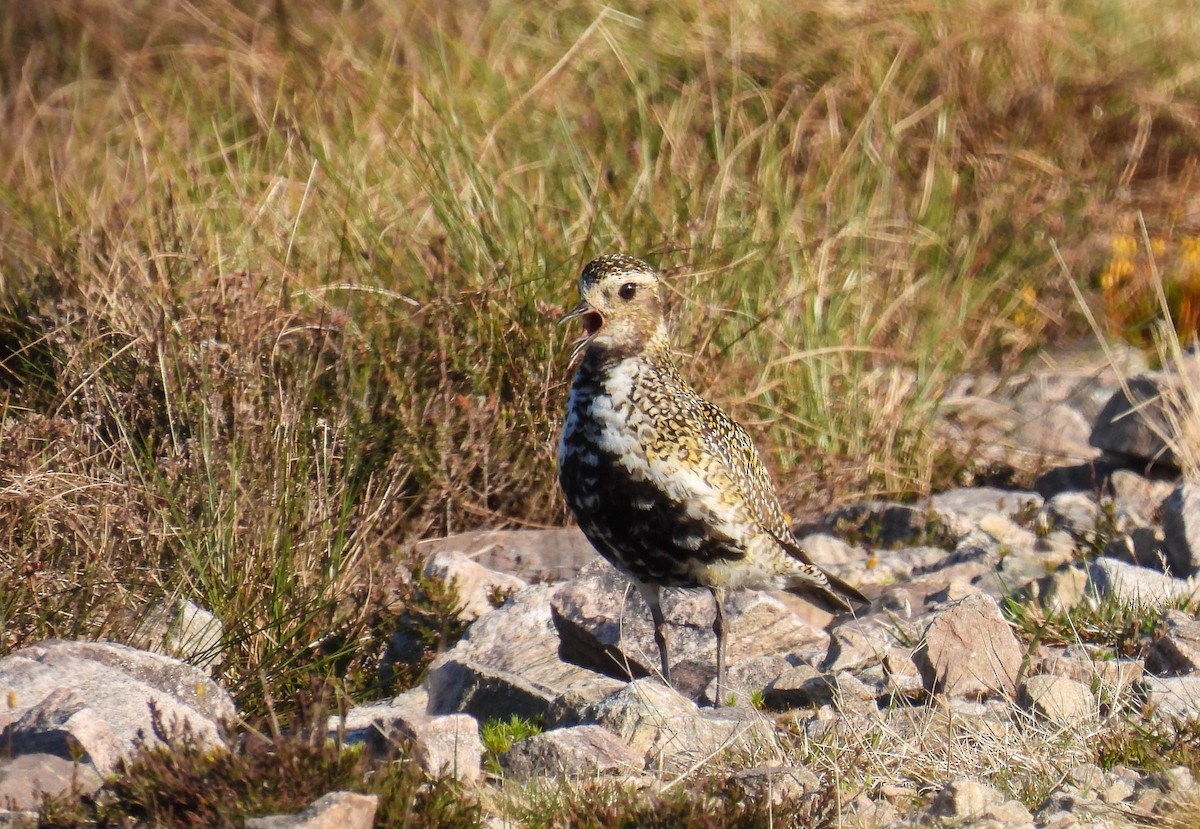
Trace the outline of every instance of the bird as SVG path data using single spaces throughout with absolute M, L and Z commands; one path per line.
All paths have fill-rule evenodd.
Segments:
M 788 590 L 833 613 L 851 611 L 870 602 L 853 586 L 813 563 L 793 534 L 763 462 L 747 432 L 716 405 L 698 394 L 686 381 L 675 363 L 664 316 L 661 280 L 652 267 L 629 254 L 605 254 L 585 265 L 578 280 L 579 303 L 559 321 L 579 320 L 584 330 L 570 358 L 570 366 L 582 355 L 569 390 L 557 455 L 558 477 L 565 500 L 586 537 L 600 554 L 632 581 L 649 606 L 663 681 L 670 685 L 670 662 L 661 597 L 663 588 L 708 588 L 715 603 L 717 706 L 726 687 L 726 622 L 724 602 L 728 590 L 748 588 Z

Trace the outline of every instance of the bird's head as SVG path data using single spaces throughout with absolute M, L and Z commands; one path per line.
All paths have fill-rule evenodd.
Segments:
M 653 341 L 666 340 L 666 334 L 659 278 L 648 264 L 622 253 L 599 256 L 585 266 L 579 280 L 579 302 L 561 321 L 578 319 L 582 322 L 584 333 L 573 354 L 573 358 L 584 349 L 598 350 L 609 356 L 618 358 L 638 353 Z

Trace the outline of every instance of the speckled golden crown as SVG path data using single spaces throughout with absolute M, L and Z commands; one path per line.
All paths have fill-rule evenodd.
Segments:
M 605 277 L 615 273 L 654 273 L 653 268 L 643 261 L 626 254 L 606 254 L 598 257 L 589 262 L 583 269 L 580 279 L 582 285 L 590 285 L 598 283 Z

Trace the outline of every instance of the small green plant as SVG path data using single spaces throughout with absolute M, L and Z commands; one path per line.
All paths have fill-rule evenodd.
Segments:
M 543 732 L 544 725 L 540 718 L 528 719 L 514 714 L 508 720 L 494 719 L 484 722 L 481 728 L 481 738 L 485 751 L 485 762 L 489 770 L 498 775 L 501 771 L 499 760 L 500 756 L 509 750 L 516 742 Z
M 749 701 L 752 708 L 760 711 L 765 708 L 765 694 L 764 689 L 759 688 L 751 692 Z
M 1008 596 L 1001 608 L 1022 639 L 1035 645 L 1060 646 L 1081 643 L 1100 645 L 1123 657 L 1143 656 L 1158 633 L 1161 625 L 1161 613 L 1110 595 L 1094 602 L 1084 600 L 1064 612 L 1047 609 L 1035 600 Z M 1194 604 L 1181 599 L 1170 606 L 1194 613 Z

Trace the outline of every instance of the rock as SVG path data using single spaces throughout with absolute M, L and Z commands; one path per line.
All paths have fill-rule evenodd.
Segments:
M 1018 704 L 1039 719 L 1049 721 L 1060 726 L 1069 728 L 1097 718 L 1099 713 L 1095 697 L 1087 685 L 1065 677 L 1045 674 L 1026 677 L 1018 688 Z
M 931 542 L 936 543 L 942 540 L 943 529 L 926 510 L 899 503 L 883 501 L 873 501 L 850 505 L 833 510 L 825 516 L 823 523 L 831 532 L 856 544 L 864 543 L 873 547 L 891 548 L 922 545 Z
M 864 792 L 855 797 L 849 804 L 838 825 L 847 829 L 890 829 L 902 825 L 900 811 L 887 800 L 881 798 L 873 800 Z
M 1077 491 L 1066 491 L 1057 494 L 1050 498 L 1043 507 L 1043 512 L 1051 526 L 1064 529 L 1074 537 L 1088 543 L 1095 543 L 1099 536 L 1098 530 L 1104 519 L 1104 510 L 1101 504 L 1093 495 Z
M 94 794 L 104 784 L 101 776 L 90 764 L 74 762 L 54 754 L 28 753 L 0 761 L 0 802 L 7 810 L 36 811 L 42 806 L 43 795 L 53 797 L 66 793 L 86 796 Z
M 1105 557 L 1142 567 L 1153 569 L 1159 572 L 1165 572 L 1169 569 L 1163 545 L 1164 537 L 1162 531 L 1156 527 L 1134 527 L 1113 537 L 1106 545 L 1104 551 Z
M 837 536 L 824 532 L 815 532 L 798 537 L 798 544 L 808 555 L 813 562 L 827 569 L 839 570 L 848 566 L 864 566 L 871 555 L 861 546 L 853 546 Z
M 1107 489 L 1110 477 L 1117 470 L 1123 468 L 1116 460 L 1102 456 L 1087 462 L 1075 465 L 1056 467 L 1045 471 L 1035 479 L 1033 489 L 1048 500 L 1060 494 L 1068 492 L 1077 492 L 1096 498 Z
M 518 741 L 500 759 L 501 765 L 510 776 L 522 780 L 538 775 L 594 778 L 598 774 L 626 774 L 643 771 L 646 759 L 627 745 L 611 732 L 597 725 L 579 725 L 549 731 Z
M 429 695 L 428 711 L 433 714 L 470 713 L 480 720 L 509 717 L 514 714 L 531 719 L 545 715 L 551 702 L 567 689 L 593 675 L 591 671 L 563 662 L 558 655 L 560 641 L 550 617 L 550 598 L 556 587 L 549 585 L 533 585 L 521 591 L 502 607 L 485 614 L 470 627 L 465 637 L 430 665 L 423 684 Z
M 381 722 L 385 723 L 397 718 L 419 718 L 427 716 L 429 700 L 427 691 L 419 686 L 391 699 L 353 706 L 347 710 L 344 716 L 332 715 L 328 718 L 327 727 L 329 738 L 347 746 L 367 744 L 378 737 L 380 730 L 377 726 Z
M 1074 564 L 1064 566 L 1052 573 L 1046 575 L 1036 581 L 1032 588 L 1032 594 L 1043 608 L 1054 613 L 1065 613 L 1083 602 L 1087 596 L 1089 578 L 1087 570 L 1081 565 Z
M 456 591 L 460 608 L 457 617 L 463 621 L 473 621 L 503 603 L 503 599 L 526 586 L 526 582 L 517 577 L 488 569 L 460 552 L 449 550 L 444 550 L 434 554 L 425 567 L 425 574 L 453 587 Z
M 936 571 L 948 557 L 949 552 L 943 548 L 928 546 L 918 546 L 885 551 L 876 556 L 874 563 L 865 570 L 862 576 L 860 585 L 890 585 L 908 580 L 915 575 Z
M 750 797 L 770 804 L 773 809 L 777 809 L 800 802 L 805 796 L 821 789 L 820 779 L 812 772 L 804 766 L 761 765 L 737 770 L 727 780 Z
M 626 685 L 626 681 L 614 679 L 600 674 L 591 674 L 565 690 L 552 700 L 544 719 L 547 729 L 559 728 L 582 724 L 585 710 L 599 701 L 616 693 Z
M 948 387 L 940 406 L 942 417 L 935 427 L 944 438 L 982 462 L 1000 464 L 1020 469 L 1043 465 L 1047 459 L 1077 460 L 1098 454 L 1087 442 L 1091 423 L 1118 378 L 1105 355 L 1051 355 L 1044 353 L 1039 356 L 1052 364 L 1027 372 L 1003 376 L 971 374 Z M 1144 369 L 1145 360 L 1139 356 L 1129 362 L 1133 370 Z
M 30 751 L 58 753 L 58 749 L 37 746 L 63 747 L 69 733 L 74 740 L 86 736 L 85 748 L 96 753 L 92 758 L 101 774 L 109 773 L 117 759 L 132 757 L 140 740 L 150 745 L 159 744 L 150 712 L 156 710 L 165 729 L 187 728 L 200 746 L 224 747 L 221 724 L 234 718 L 236 711 L 229 695 L 200 669 L 170 657 L 113 643 L 48 640 L 0 658 L 0 694 L 9 701 L 9 715 L 17 719 L 5 729 L 6 745 L 27 746 Z
M 1096 419 L 1088 442 L 1103 451 L 1127 458 L 1138 464 L 1159 464 L 1180 469 L 1181 462 L 1171 446 L 1181 441 L 1190 441 L 1197 433 L 1196 414 L 1192 409 L 1191 395 L 1183 387 L 1200 388 L 1200 361 L 1195 354 L 1184 355 L 1183 364 L 1177 364 L 1164 371 L 1146 373 L 1129 378 L 1124 387 L 1115 391 Z
M 454 552 L 492 571 L 517 577 L 527 583 L 558 582 L 572 578 L 599 555 L 577 527 L 557 529 L 531 530 L 491 530 L 470 532 L 439 539 L 426 540 L 417 545 L 416 553 L 429 561 L 444 552 Z
M 1184 675 L 1194 673 L 1200 666 L 1200 622 L 1178 611 L 1167 613 L 1168 626 L 1166 631 L 1151 647 L 1146 659 L 1146 667 L 1151 673 L 1162 675 Z
M 1119 511 L 1129 516 L 1135 523 L 1143 525 L 1150 523 L 1162 508 L 1164 503 L 1175 487 L 1177 475 L 1170 473 L 1160 473 L 1150 470 L 1144 474 L 1140 471 L 1121 468 L 1113 471 L 1108 481 L 1108 488 Z
M 744 752 L 770 744 L 774 738 L 773 728 L 760 714 L 742 709 L 700 709 L 683 695 L 651 678 L 633 680 L 615 694 L 589 707 L 584 716 L 585 720 L 603 726 L 644 757 L 646 768 L 686 769 L 705 758 L 714 758 L 725 751 Z
M 1043 498 L 1035 492 L 1005 490 L 989 487 L 963 487 L 935 494 L 930 498 L 929 509 L 956 538 L 963 535 L 978 527 L 980 520 L 990 519 L 997 514 L 1010 518 L 1026 512 L 1031 514 L 1041 507 Z
M 1043 674 L 1064 677 L 1095 690 L 1102 705 L 1109 707 L 1123 705 L 1144 676 L 1144 665 L 1138 660 L 1108 658 L 1105 654 L 1093 654 L 1094 646 L 1072 645 L 1065 648 L 1046 649 L 1030 662 L 1030 674 Z
M 119 762 L 127 751 L 114 734 L 108 723 L 92 709 L 87 707 L 80 695 L 68 688 L 60 687 L 53 691 L 37 704 L 25 711 L 17 721 L 8 725 L 0 736 L 0 741 L 13 755 L 46 753 L 68 760 L 80 758 L 89 762 L 102 776 L 116 771 Z
M 629 581 L 605 561 L 596 561 L 577 578 L 559 587 L 550 598 L 552 618 L 561 638 L 560 656 L 565 660 L 617 678 L 649 676 L 658 672 L 659 658 L 649 611 L 639 593 L 631 588 Z M 729 631 L 727 658 L 730 663 L 761 656 L 783 656 L 827 641 L 824 632 L 800 620 L 781 600 L 761 591 L 732 591 L 725 602 Z M 715 609 L 709 592 L 672 590 L 664 592 L 663 610 L 669 625 L 667 634 L 672 662 L 672 684 L 691 696 L 700 696 L 715 673 L 716 641 L 711 629 Z
M 407 744 L 412 746 L 413 758 L 427 775 L 434 778 L 451 777 L 463 783 L 474 783 L 479 780 L 484 749 L 480 735 L 478 722 L 468 714 L 424 715 L 397 710 L 393 716 L 382 716 L 374 721 L 374 733 L 367 743 L 379 755 L 387 754 L 397 747 Z
M 926 622 L 924 616 L 901 620 L 895 617 L 890 618 L 872 614 L 866 617 L 846 620 L 832 629 L 830 633 L 830 644 L 821 668 L 826 672 L 855 671 L 870 665 L 878 665 L 891 648 L 905 645 L 904 641 L 916 641 Z
M 983 594 L 963 599 L 938 612 L 926 630 L 921 645 L 914 653 L 914 661 L 921 673 L 926 691 L 971 697 L 980 697 L 994 694 L 1011 695 L 1015 688 L 1015 680 L 1023 658 L 1023 651 L 1002 615 L 994 599 Z
M 1089 591 L 1100 599 L 1112 597 L 1128 604 L 1154 607 L 1196 598 L 1198 588 L 1193 579 L 1179 579 L 1148 569 L 1107 557 L 1100 557 L 1088 563 Z
M 1148 675 L 1143 678 L 1143 691 L 1147 717 L 1170 724 L 1200 717 L 1200 675 L 1193 674 L 1179 677 L 1159 677 Z
M 761 695 L 771 682 L 793 666 L 784 656 L 768 655 L 740 660 L 728 666 L 726 681 L 728 686 L 722 689 L 723 697 L 719 702 L 725 706 L 732 699 L 734 705 L 749 705 L 756 695 Z M 700 701 L 709 704 L 718 703 L 716 681 L 715 676 L 705 690 Z
M 170 602 L 165 601 L 154 604 L 140 621 L 131 637 L 130 644 L 135 647 L 169 655 L 205 669 L 210 673 L 221 654 L 223 627 L 221 621 L 208 611 L 187 600 L 178 599 Z
M 889 694 L 893 694 L 904 699 L 912 700 L 922 698 L 926 695 L 924 683 L 919 670 L 914 662 L 912 649 L 903 647 L 895 647 L 889 649 L 883 660 L 882 665 L 887 682 L 885 690 Z
M 972 583 L 975 587 L 999 600 L 1020 592 L 1046 575 L 1047 569 L 1047 562 L 1044 557 L 1032 551 L 1003 556 L 996 568 L 977 577 Z
M 816 707 L 832 704 L 837 700 L 838 694 L 836 684 L 832 677 L 809 665 L 801 665 L 789 668 L 768 685 L 763 694 L 764 705 L 771 710 L 786 710 L 798 708 Z
M 931 573 L 935 573 L 939 579 L 950 585 L 969 585 L 986 574 L 993 572 L 1000 563 L 1002 550 L 1000 545 L 988 534 L 977 529 L 973 529 L 961 537 L 950 554 L 943 559 Z
M 1032 816 L 1028 809 L 1018 801 L 1008 799 L 998 790 L 975 779 L 960 777 L 946 784 L 937 795 L 927 812 L 930 816 L 957 821 L 974 821 L 993 820 L 1002 823 L 1018 823 L 1032 826 Z
M 1182 481 L 1171 493 L 1164 503 L 1162 508 L 1163 548 L 1171 574 L 1182 577 L 1193 576 L 1200 568 L 1200 485 Z
M 370 829 L 373 825 L 378 803 L 378 796 L 342 791 L 335 791 L 322 796 L 299 814 L 249 818 L 245 822 L 246 829 Z

